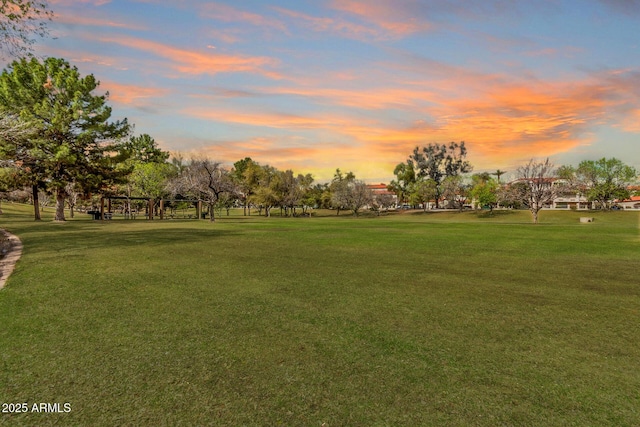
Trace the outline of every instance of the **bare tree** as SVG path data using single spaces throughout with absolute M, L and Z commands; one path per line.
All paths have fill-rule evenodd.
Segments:
M 5 55 L 14 56 L 22 56 L 32 53 L 32 46 L 34 42 L 34 36 L 43 37 L 49 34 L 45 23 L 52 18 L 53 14 L 48 8 L 47 2 L 43 1 L 11 0 L 1 0 L 0 5 L 0 59 Z
M 517 197 L 531 211 L 534 223 L 538 224 L 538 213 L 544 206 L 552 203 L 562 189 L 555 183 L 554 172 L 554 166 L 548 158 L 544 161 L 536 161 L 532 159 L 525 165 L 518 168 L 517 171 L 518 178 L 522 185 L 513 186 L 518 192 Z
M 460 211 L 464 210 L 464 205 L 468 200 L 468 196 L 470 191 L 470 187 L 461 175 L 453 175 L 445 178 L 442 183 L 442 197 L 448 202 L 448 206 L 456 208 Z
M 339 183 L 339 185 L 335 185 L 332 194 L 332 203 L 336 206 L 346 209 L 352 210 L 354 215 L 358 216 L 360 209 L 372 203 L 373 201 L 373 195 L 371 190 L 366 184 L 366 183 L 360 180 L 353 179 L 348 181 L 344 180 Z
M 74 213 L 80 194 L 77 187 L 75 183 L 68 183 L 65 189 L 67 196 L 67 202 L 70 212 L 70 217 L 74 219 Z
M 375 212 L 379 217 L 381 212 L 382 211 L 387 211 L 390 207 L 394 206 L 395 202 L 394 195 L 385 193 L 383 194 L 378 194 L 374 195 L 371 204 L 371 210 Z
M 48 193 L 44 191 L 40 191 L 38 197 L 38 203 L 42 211 L 44 211 L 44 208 L 48 207 L 50 205 L 52 196 L 51 197 L 51 193 Z
M 208 159 L 192 159 L 187 165 L 185 169 L 170 183 L 170 189 L 172 193 L 196 198 L 205 202 L 208 208 L 208 212 L 211 222 L 215 221 L 215 206 L 223 192 L 234 192 L 234 187 L 228 170 L 222 167 L 221 163 L 212 161 Z

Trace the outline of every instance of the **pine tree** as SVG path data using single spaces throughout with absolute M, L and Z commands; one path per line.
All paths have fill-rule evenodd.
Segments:
M 127 120 L 109 122 L 112 110 L 106 103 L 108 95 L 97 95 L 93 93 L 100 85 L 92 74 L 82 78 L 78 70 L 63 59 L 49 58 L 42 62 L 33 58 L 14 61 L 0 76 L 0 111 L 5 116 L 12 115 L 28 123 L 33 132 L 27 137 L 22 136 L 17 138 L 7 137 L 0 139 L 0 155 L 21 170 L 23 176 L 36 191 L 38 187 L 44 187 L 56 193 L 56 211 L 55 220 L 64 221 L 64 206 L 67 184 L 74 183 L 86 193 L 100 190 L 121 181 L 129 171 L 118 166 L 123 159 L 122 151 L 119 145 L 120 140 L 128 135 L 130 130 Z

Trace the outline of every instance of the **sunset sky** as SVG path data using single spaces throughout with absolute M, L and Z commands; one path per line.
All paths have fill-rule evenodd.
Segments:
M 50 26 L 53 38 L 37 44 L 37 54 L 65 58 L 86 74 L 93 73 L 109 93 L 115 118 L 127 117 L 135 126 L 135 134 L 149 133 L 166 150 L 190 155 L 202 154 L 230 164 L 244 157 L 299 173 L 312 172 L 318 181 L 328 180 L 336 168 L 355 171 L 357 177 L 369 182 L 389 182 L 395 164 L 404 161 L 416 145 L 465 141 L 475 171 L 510 170 L 532 158 L 551 157 L 555 164 L 576 164 L 581 160 L 614 156 L 640 169 L 640 0 L 435 1 L 427 0 L 237 0 L 233 1 L 163 0 L 51 0 L 51 8 L 56 15 Z

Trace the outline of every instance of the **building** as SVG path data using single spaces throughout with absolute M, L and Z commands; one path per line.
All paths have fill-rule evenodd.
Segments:
M 631 209 L 636 209 L 636 210 L 640 209 L 640 196 L 632 196 L 631 198 L 626 200 L 620 201 L 619 201 L 614 205 L 626 210 Z
M 393 192 L 389 191 L 387 188 L 387 184 L 382 183 L 378 184 L 367 184 L 367 188 L 371 191 L 375 201 L 377 195 L 378 196 L 383 195 L 387 196 L 391 196 L 394 206 L 397 205 L 398 201 L 397 195 Z

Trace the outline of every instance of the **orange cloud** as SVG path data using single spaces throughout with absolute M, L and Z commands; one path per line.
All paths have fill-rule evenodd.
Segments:
M 416 90 L 407 87 L 372 89 L 367 92 L 358 90 L 311 88 L 287 88 L 263 89 L 262 94 L 284 94 L 318 99 L 325 104 L 347 107 L 354 113 L 335 115 L 320 114 L 308 115 L 266 112 L 233 111 L 228 109 L 190 109 L 183 112 L 202 119 L 258 127 L 316 132 L 333 141 L 343 141 L 353 145 L 348 151 L 352 156 L 339 152 L 346 165 L 360 163 L 364 152 L 369 170 L 375 165 L 390 167 L 406 159 L 416 145 L 465 140 L 469 146 L 470 158 L 478 160 L 478 167 L 493 167 L 496 163 L 511 164 L 536 156 L 549 156 L 569 151 L 579 146 L 590 144 L 590 128 L 607 120 L 607 110 L 616 102 L 609 99 L 608 88 L 590 81 L 564 83 L 505 83 L 498 78 L 470 75 L 467 80 L 458 80 L 454 95 L 447 92 L 455 88 L 444 85 L 443 93 L 424 89 Z M 387 120 L 385 115 L 379 116 L 376 110 L 383 110 L 396 109 L 407 112 L 406 121 Z M 324 149 L 321 144 L 314 144 L 317 158 Z M 466 96 L 459 96 L 458 92 L 467 92 Z M 425 119 L 414 119 L 421 114 Z M 331 147 L 326 150 L 335 153 Z
M 640 108 L 632 111 L 629 114 L 621 124 L 620 127 L 624 130 L 628 132 L 636 133 L 640 133 Z
M 284 163 L 298 160 L 301 158 L 312 158 L 320 154 L 320 150 L 312 147 L 292 146 L 283 146 L 282 140 L 271 137 L 256 137 L 247 140 L 233 141 L 226 141 L 205 147 L 203 151 L 210 154 L 216 158 L 223 159 L 228 162 L 232 162 L 248 156 L 257 161 L 261 159 L 277 159 L 275 166 L 281 167 Z
M 400 88 L 371 88 L 367 90 L 345 89 L 338 89 L 315 87 L 306 87 L 302 88 L 290 87 L 277 87 L 275 88 L 264 89 L 264 93 L 271 94 L 292 95 L 316 99 L 322 102 L 332 104 L 368 110 L 368 109 L 403 108 L 416 108 L 428 100 L 438 97 L 433 91 L 424 89 Z
M 204 52 L 182 49 L 167 45 L 138 38 L 118 36 L 100 38 L 100 41 L 107 43 L 114 43 L 139 50 L 168 59 L 171 63 L 170 67 L 183 74 L 197 75 L 202 74 L 214 74 L 230 72 L 249 72 L 258 73 L 273 78 L 277 78 L 278 74 L 264 69 L 265 66 L 271 66 L 275 64 L 275 60 L 265 57 L 255 57 L 223 54 L 210 50 Z
M 354 138 L 373 144 L 376 150 L 387 155 L 404 152 L 406 157 L 415 145 L 425 145 L 432 142 L 466 141 L 473 158 L 490 158 L 492 162 L 501 161 L 516 161 L 530 157 L 534 154 L 546 156 L 566 152 L 589 141 L 586 136 L 591 125 L 603 120 L 606 103 L 599 99 L 590 99 L 584 92 L 562 96 L 539 93 L 525 87 L 493 87 L 494 94 L 488 101 L 475 99 L 455 100 L 425 110 L 439 119 L 420 121 L 401 129 L 369 128 L 347 128 Z
M 329 116 L 316 117 L 285 113 L 263 112 L 244 112 L 234 111 L 230 109 L 216 109 L 195 107 L 191 107 L 181 111 L 185 114 L 190 116 L 213 121 L 239 124 L 257 127 L 261 127 L 281 129 L 339 129 L 350 124 L 350 121 L 343 117 Z
M 430 23 L 419 18 L 410 2 L 400 2 L 396 0 L 392 2 L 379 1 L 375 2 L 368 1 L 364 2 L 360 0 L 334 0 L 331 6 L 335 9 L 355 15 L 364 20 L 373 23 L 384 30 L 387 34 L 396 37 L 403 37 L 415 33 L 433 30 L 434 26 Z
M 106 82 L 102 81 L 100 87 L 102 89 L 109 92 L 109 100 L 119 104 L 138 106 L 143 106 L 148 104 L 151 99 L 158 98 L 168 95 L 171 92 L 167 89 L 144 87 L 133 85 L 122 84 L 111 81 Z

